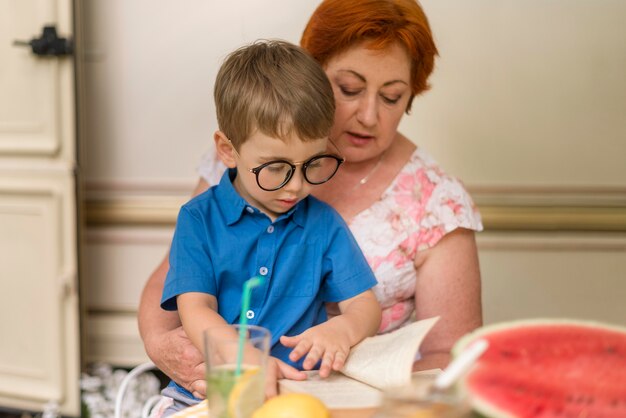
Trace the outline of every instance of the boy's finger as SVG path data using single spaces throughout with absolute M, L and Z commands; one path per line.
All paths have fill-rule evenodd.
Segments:
M 289 359 L 294 362 L 299 360 L 302 356 L 308 353 L 311 348 L 312 344 L 311 342 L 306 340 L 302 340 L 294 347 L 292 351 L 289 355 Z
M 280 339 L 281 344 L 282 344 L 287 347 L 293 347 L 297 345 L 300 340 L 300 336 L 281 336 Z
M 306 370 L 311 370 L 318 362 L 322 356 L 323 352 L 319 347 L 314 346 L 308 350 L 308 353 L 303 363 L 303 368 Z
M 279 368 L 278 379 L 285 378 L 293 380 L 306 380 L 308 376 L 304 372 L 299 370 L 288 364 L 278 360 L 278 366 Z
M 346 355 L 343 352 L 339 351 L 334 355 L 334 360 L 332 364 L 332 369 L 336 371 L 340 371 L 343 367 L 345 363 L 346 359 Z
M 332 367 L 334 363 L 334 356 L 332 353 L 326 352 L 323 357 L 319 372 L 320 377 L 325 378 L 329 376 L 332 370 Z

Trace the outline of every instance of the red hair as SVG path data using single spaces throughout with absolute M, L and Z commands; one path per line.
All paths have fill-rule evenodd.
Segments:
M 427 18 L 419 4 L 414 0 L 323 0 L 311 17 L 303 33 L 300 43 L 323 66 L 334 56 L 361 42 L 366 42 L 368 48 L 378 50 L 383 49 L 394 43 L 402 45 L 409 55 L 411 62 L 411 82 L 412 96 L 407 106 L 407 111 L 410 109 L 413 97 L 425 91 L 430 87 L 427 80 L 434 67 L 434 61 L 437 51 Z

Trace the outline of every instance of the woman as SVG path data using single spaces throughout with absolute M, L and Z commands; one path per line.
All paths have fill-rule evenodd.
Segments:
M 482 229 L 481 221 L 468 194 L 457 180 L 445 174 L 429 156 L 397 130 L 403 114 L 409 112 L 413 99 L 428 88 L 427 80 L 433 68 L 436 50 L 426 16 L 415 0 L 325 0 L 314 12 L 303 34 L 301 43 L 323 66 L 332 84 L 336 101 L 336 110 L 332 138 L 345 162 L 332 181 L 317 187 L 312 194 L 333 206 L 349 224 L 379 282 L 374 291 L 383 308 L 383 320 L 380 332 L 392 331 L 412 320 L 440 316 L 440 320 L 422 343 L 416 369 L 443 368 L 448 364 L 452 344 L 462 335 L 481 325 L 480 278 L 474 232 Z M 140 331 L 148 354 L 161 370 L 198 396 L 203 396 L 205 391 L 202 357 L 185 337 L 176 313 L 160 311 L 159 303 L 168 263 L 166 258 L 149 279 L 142 296 L 139 312 Z M 193 195 L 203 192 L 221 176 L 223 169 L 210 154 L 200 166 L 201 177 Z M 269 371 L 279 377 L 299 377 L 288 369 Z

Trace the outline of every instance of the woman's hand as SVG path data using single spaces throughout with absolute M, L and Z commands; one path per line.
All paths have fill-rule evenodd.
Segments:
M 199 350 L 194 347 L 182 328 L 179 317 L 177 312 L 171 312 L 161 309 L 159 303 L 165 278 L 169 265 L 166 257 L 152 275 L 144 288 L 138 314 L 138 320 L 139 328 L 147 354 L 157 367 L 173 380 L 199 398 L 204 398 L 206 391 L 203 357 Z
M 265 392 L 266 398 L 270 398 L 276 396 L 278 392 L 278 380 L 284 378 L 295 380 L 306 380 L 307 376 L 304 372 L 300 371 L 280 360 L 274 357 L 269 357 L 268 361 L 266 377 L 266 385 Z
M 158 338 L 153 340 L 151 344 L 145 344 L 150 347 L 149 356 L 160 370 L 181 386 L 188 390 L 196 397 L 201 399 L 206 397 L 205 365 L 202 354 L 190 341 L 181 327 L 175 328 L 177 329 L 160 334 Z

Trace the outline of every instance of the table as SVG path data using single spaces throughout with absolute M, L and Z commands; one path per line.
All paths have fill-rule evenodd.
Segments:
M 376 408 L 365 408 L 361 409 L 352 409 L 330 410 L 331 414 L 331 418 L 371 418 L 376 411 Z M 209 418 L 208 415 L 206 400 L 194 406 L 185 409 L 173 415 L 172 418 Z

